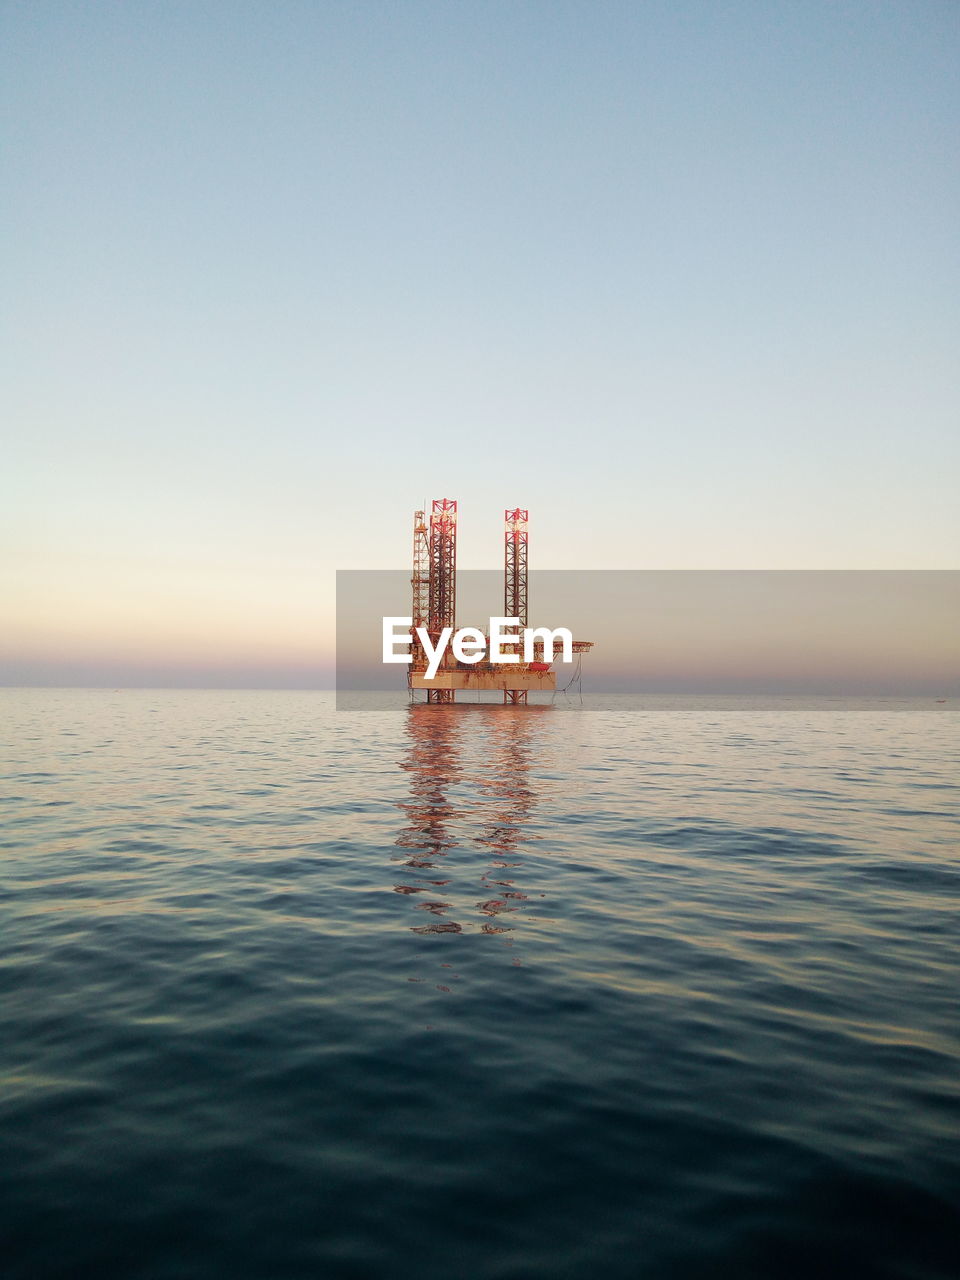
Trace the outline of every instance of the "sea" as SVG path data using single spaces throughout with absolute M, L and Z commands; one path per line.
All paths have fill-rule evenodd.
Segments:
M 626 1280 L 955 1279 L 960 1272 L 960 708 L 957 700 L 589 695 L 531 707 L 409 705 L 405 692 L 358 697 L 344 710 L 328 691 L 0 690 L 3 769 L 0 916 L 0 1275 L 7 1280 Z

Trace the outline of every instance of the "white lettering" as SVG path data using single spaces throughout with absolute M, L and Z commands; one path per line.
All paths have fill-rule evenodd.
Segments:
M 410 653 L 403 654 L 396 652 L 396 644 L 403 644 L 409 645 L 411 641 L 409 629 L 412 624 L 412 618 L 399 616 L 384 616 L 382 621 L 383 625 L 382 636 L 383 640 L 382 659 L 384 663 L 408 664 L 413 660 Z M 398 635 L 394 629 L 398 626 L 405 626 L 408 630 L 407 634 Z
M 563 662 L 571 662 L 573 654 L 572 632 L 566 628 L 520 628 L 517 617 L 490 617 L 489 658 L 493 664 L 513 664 L 534 661 L 536 644 L 542 644 L 544 661 L 553 663 L 559 641 Z M 442 628 L 435 647 L 426 627 L 419 626 L 413 629 L 428 661 L 425 676 L 432 681 L 442 665 L 449 646 L 458 663 L 474 664 L 483 660 L 487 639 L 479 628 L 468 627 L 455 630 L 450 626 Z M 411 664 L 411 652 L 397 652 L 397 647 L 410 647 L 412 618 L 402 616 L 384 616 L 382 620 L 382 659 L 385 664 Z
M 534 645 L 537 638 L 542 639 L 544 647 L 543 660 L 548 663 L 554 661 L 554 647 L 558 636 L 562 645 L 562 661 L 568 663 L 572 661 L 572 635 L 569 629 L 561 627 L 551 630 L 545 627 L 523 629 L 523 651 L 524 661 L 528 663 L 534 661 Z
M 515 629 L 519 626 L 520 619 L 516 617 L 490 617 L 490 661 L 494 663 L 519 663 L 520 657 L 518 652 L 508 652 L 503 649 L 504 642 L 514 646 L 518 645 L 519 637 L 515 632 L 504 631 L 504 628 L 512 625 Z
M 425 678 L 434 679 L 453 631 L 453 627 L 444 627 L 440 632 L 436 648 L 433 647 L 428 631 L 422 627 L 417 627 L 416 632 L 428 658 L 428 665 Z
M 478 628 L 466 627 L 457 631 L 452 642 L 452 649 L 454 657 L 460 662 L 471 664 L 479 662 L 483 657 L 486 644 L 484 635 Z

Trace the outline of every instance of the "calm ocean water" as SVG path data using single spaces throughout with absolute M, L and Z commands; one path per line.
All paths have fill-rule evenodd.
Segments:
M 607 1280 L 713 1277 L 956 1277 L 960 1268 L 960 951 L 958 947 L 960 722 L 955 701 L 617 698 L 545 708 L 408 708 L 401 694 L 360 713 L 335 712 L 332 694 L 255 692 L 0 690 L 4 748 L 0 1173 L 4 1280 L 357 1277 Z

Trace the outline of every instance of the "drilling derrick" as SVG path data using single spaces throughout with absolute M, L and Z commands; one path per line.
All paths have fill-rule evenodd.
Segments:
M 428 534 L 424 511 L 416 511 L 414 515 L 412 592 L 412 624 L 411 651 L 412 659 L 410 671 L 424 671 L 427 666 L 426 654 L 418 637 L 416 627 L 428 629 L 429 603 L 430 561 Z
M 504 617 L 518 617 L 521 630 L 528 625 L 527 552 L 528 548 L 528 511 L 524 509 L 505 510 L 505 572 Z
M 553 649 L 547 655 L 543 638 L 529 637 L 531 648 L 518 654 L 519 662 L 495 662 L 478 652 L 474 661 L 465 656 L 454 657 L 451 645 L 445 649 L 436 672 L 428 677 L 427 652 L 414 633 L 407 679 L 411 700 L 420 689 L 426 691 L 428 704 L 453 704 L 457 690 L 476 694 L 478 700 L 483 692 L 502 692 L 504 705 L 527 705 L 529 690 L 539 694 L 556 691 Z M 414 628 L 423 627 L 430 639 L 430 646 L 436 654 L 443 630 L 456 631 L 456 551 L 458 503 L 452 499 L 433 500 L 428 526 L 422 510 L 414 513 L 412 596 L 412 620 Z M 512 629 L 517 633 L 528 627 L 528 510 L 519 508 L 505 510 L 505 559 L 504 616 L 519 619 Z M 579 656 L 593 648 L 593 642 L 572 640 L 572 652 Z M 510 649 L 508 628 L 504 628 L 504 653 Z M 519 651 L 521 636 L 516 634 L 516 646 Z M 574 678 L 579 679 L 579 664 Z M 489 635 L 484 640 L 489 649 Z
M 457 500 L 441 499 L 433 500 L 429 531 L 429 555 L 428 630 L 432 645 L 436 647 L 441 633 L 445 627 L 456 628 L 456 560 Z M 433 703 L 452 703 L 455 699 L 455 688 L 430 688 L 426 700 Z
M 505 510 L 505 558 L 504 617 L 519 618 L 518 626 L 521 631 L 528 623 L 528 580 L 527 576 L 528 552 L 528 510 L 517 508 Z M 509 704 L 527 704 L 527 689 L 504 689 L 503 700 Z

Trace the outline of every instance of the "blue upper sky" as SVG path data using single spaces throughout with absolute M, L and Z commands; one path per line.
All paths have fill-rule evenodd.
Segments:
M 0 479 L 8 660 L 32 651 L 53 665 L 79 655 L 101 665 L 157 647 L 201 666 L 225 651 L 263 665 L 305 662 L 330 648 L 333 568 L 405 566 L 411 508 L 434 495 L 461 499 L 461 565 L 496 566 L 505 505 L 531 508 L 531 560 L 540 567 L 928 568 L 956 566 L 960 312 L 960 7 L 953 0 L 501 3 L 6 2 L 0 17 L 5 194 L 2 215 L 5 460 Z

